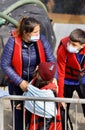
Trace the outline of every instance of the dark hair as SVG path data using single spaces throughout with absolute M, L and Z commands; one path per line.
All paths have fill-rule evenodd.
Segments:
M 69 37 L 71 41 L 75 42 L 79 42 L 81 44 L 85 44 L 85 32 L 83 30 L 79 29 L 76 29 L 72 31 Z
M 20 19 L 18 24 L 17 31 L 18 35 L 22 36 L 24 31 L 27 33 L 30 33 L 34 30 L 35 26 L 40 25 L 40 24 L 35 18 L 29 17 L 23 17 L 21 18 Z
M 51 83 L 51 80 L 47 81 L 46 81 L 41 78 L 42 79 L 37 79 L 37 77 L 34 83 L 35 86 L 39 88 L 41 88 L 48 84 L 50 81 Z M 35 70 L 33 74 L 33 78 L 35 78 L 39 72 L 38 73 L 38 69 L 36 70 Z

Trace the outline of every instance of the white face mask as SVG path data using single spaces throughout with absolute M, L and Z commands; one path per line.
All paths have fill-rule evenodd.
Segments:
M 78 53 L 79 51 L 77 47 L 74 47 L 68 43 L 67 46 L 67 50 L 71 53 Z
M 40 36 L 40 35 L 36 36 L 32 36 L 30 37 L 30 41 L 31 41 L 35 42 L 39 40 Z

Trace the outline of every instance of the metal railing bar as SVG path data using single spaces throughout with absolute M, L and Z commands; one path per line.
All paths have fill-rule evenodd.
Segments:
M 67 104 L 64 105 L 66 105 L 65 114 L 65 130 L 67 130 Z
M 46 123 L 45 112 L 45 106 L 46 108 L 45 104 L 45 100 L 44 103 L 44 130 L 46 130 Z
M 80 103 L 85 104 L 85 100 L 84 99 L 74 98 L 46 98 L 38 97 L 40 98 L 36 97 L 32 97 L 34 98 L 31 97 L 19 96 L 7 96 L 5 97 L 0 98 L 2 99 L 9 100 L 7 99 L 11 100 L 9 99 L 14 100 L 18 100 L 22 101 L 27 100 L 31 100 L 36 101 L 34 100 L 39 101 L 46 101 L 50 102 L 48 101 L 53 102 L 61 102 L 70 103 L 68 102 L 73 103 L 82 104 Z
M 75 115 L 75 119 L 76 117 L 75 122 L 75 130 L 77 130 L 77 104 L 75 104 L 75 111 L 76 109 Z
M 3 119 L 4 117 L 4 105 L 1 103 L 3 103 L 3 100 L 11 100 L 12 101 L 13 99 L 13 130 L 15 130 L 15 124 L 14 126 L 15 122 L 14 124 L 15 120 L 14 121 L 15 117 L 15 101 L 17 100 L 26 101 L 24 100 L 29 100 L 30 101 L 31 100 L 32 101 L 33 99 L 34 103 L 34 117 L 35 115 L 35 102 L 38 101 L 43 101 L 44 103 L 44 114 L 43 112 L 44 116 L 44 130 L 46 130 L 46 120 L 45 116 L 46 102 L 55 102 L 53 103 L 59 102 L 59 103 L 63 101 L 64 102 L 66 103 L 66 107 L 67 107 L 67 103 L 73 103 L 71 104 L 75 103 L 76 107 L 75 105 L 75 130 L 77 130 L 78 126 L 77 125 L 77 110 L 78 104 L 85 104 L 85 100 L 84 99 L 72 98 L 74 99 L 68 98 L 42 98 L 38 97 L 40 98 L 36 97 L 32 97 L 34 98 L 29 97 L 19 96 L 9 96 L 1 98 L 0 99 L 1 104 L 0 105 L 2 104 L 3 105 L 2 112 L 3 110 Z M 65 109 L 65 130 L 67 130 L 67 123 L 66 125 L 67 121 L 67 115 L 66 117 L 67 113 L 67 109 Z M 55 125 L 54 126 L 54 130 L 56 129 L 56 105 L 54 108 L 55 120 L 54 118 Z M 34 130 L 35 130 L 35 126 L 36 122 L 35 116 L 34 118 Z M 4 121 L 5 120 L 3 120 L 2 125 Z M 25 122 L 23 122 L 24 124 L 25 125 Z M 4 125 L 0 126 L 3 127 L 3 126 Z M 25 126 L 24 128 L 24 130 L 25 130 Z
M 35 100 L 34 102 L 34 130 L 35 130 L 35 125 L 36 121 L 35 120 L 36 120 L 35 115 Z

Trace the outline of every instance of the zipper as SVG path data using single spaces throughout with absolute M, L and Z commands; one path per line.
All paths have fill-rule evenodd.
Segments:
M 29 81 L 29 73 L 30 61 L 30 47 L 34 44 L 31 44 L 28 48 L 28 53 L 29 57 L 28 61 L 29 59 L 28 64 L 28 83 Z

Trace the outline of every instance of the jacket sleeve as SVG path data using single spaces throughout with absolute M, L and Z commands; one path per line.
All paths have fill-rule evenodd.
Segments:
M 10 80 L 11 80 L 17 85 L 18 85 L 22 82 L 22 78 L 17 74 L 13 68 L 11 63 L 12 59 L 13 52 L 14 46 L 14 38 L 12 37 L 10 37 L 7 42 L 4 48 L 1 59 L 1 66 L 6 75 L 8 76 Z
M 64 83 L 65 73 L 66 59 L 66 49 L 60 42 L 60 45 L 57 50 L 57 55 L 56 53 L 57 57 L 58 71 L 58 84 L 59 88 L 58 97 L 63 97 L 64 95 Z
M 57 64 L 57 62 L 52 50 L 52 48 L 50 44 L 46 39 L 44 35 L 41 35 L 41 40 L 44 48 L 46 59 L 47 62 L 56 62 L 56 66 Z M 57 78 L 58 78 L 58 76 L 57 69 L 54 77 Z

